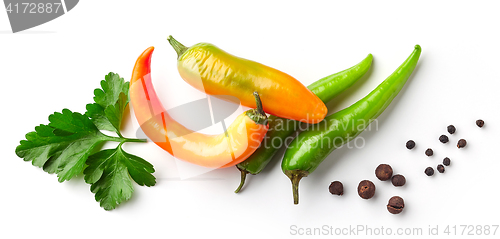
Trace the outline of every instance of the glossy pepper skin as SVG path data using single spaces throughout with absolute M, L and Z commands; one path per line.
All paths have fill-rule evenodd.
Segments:
M 421 51 L 420 45 L 416 45 L 414 51 L 399 68 L 376 88 L 365 97 L 349 107 L 342 110 L 327 117 L 322 122 L 311 127 L 302 132 L 290 143 L 289 147 L 285 153 L 282 163 L 282 171 L 291 179 L 294 199 L 294 203 L 298 205 L 298 185 L 301 178 L 305 177 L 314 171 L 319 165 L 332 151 L 353 139 L 357 136 L 374 120 L 384 111 L 401 90 L 413 71 L 418 61 Z
M 209 43 L 200 43 L 187 48 L 169 35 L 168 41 L 178 53 L 177 65 L 179 73 L 184 80 L 197 89 L 211 95 L 230 95 L 238 98 L 243 106 L 255 108 L 255 102 L 251 95 L 255 91 L 259 92 L 261 98 L 264 103 L 264 112 L 281 117 L 308 123 L 318 123 L 327 115 L 327 109 L 324 103 L 312 92 L 296 79 L 287 74 L 275 69 L 256 62 L 234 56 Z
M 268 117 L 269 129 L 263 141 L 257 150 L 248 158 L 244 161 L 236 165 L 241 172 L 241 183 L 235 192 L 238 193 L 244 184 L 246 176 L 249 173 L 254 175 L 260 173 L 268 164 L 279 150 L 297 129 L 299 129 L 300 123 L 292 120 L 286 119 L 272 115 Z M 326 104 L 351 86 L 365 74 L 370 69 L 373 57 L 370 53 L 367 57 L 356 65 L 350 68 L 323 78 L 309 85 L 308 88 Z M 303 124 L 302 129 L 308 126 Z
M 192 131 L 171 118 L 165 110 L 160 101 L 153 87 L 151 79 L 151 58 L 154 48 L 150 47 L 143 52 L 136 62 L 130 82 L 130 101 L 134 109 L 135 116 L 143 131 L 152 141 L 175 157 L 188 162 L 202 166 L 214 168 L 221 168 L 233 166 L 244 160 L 256 150 L 268 130 L 267 117 L 261 109 L 252 109 L 245 112 L 237 117 L 224 133 L 217 135 L 207 135 Z M 255 96 L 257 107 L 262 107 L 257 93 Z

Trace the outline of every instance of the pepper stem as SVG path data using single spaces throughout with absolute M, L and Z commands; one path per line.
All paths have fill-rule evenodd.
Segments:
M 265 115 L 260 97 L 257 91 L 254 91 L 253 94 L 255 98 L 256 102 L 257 109 L 258 111 L 261 115 Z
M 292 185 L 292 189 L 294 201 L 294 205 L 295 203 L 297 205 L 299 201 L 299 194 L 298 189 L 299 183 L 302 177 L 306 177 L 308 174 L 308 172 L 307 171 L 299 170 L 292 170 L 288 171 L 285 171 L 285 174 L 290 178 Z
M 242 188 L 245 182 L 246 176 L 248 172 L 245 170 L 243 170 L 237 167 L 240 170 L 241 174 L 241 180 L 240 184 L 236 190 L 235 189 L 235 193 L 239 193 L 239 192 Z
M 178 56 L 178 58 L 189 48 L 187 47 L 186 47 L 175 39 L 170 35 L 169 36 L 167 39 L 168 41 L 169 42 L 176 52 Z
M 258 124 L 267 125 L 267 116 L 264 111 L 263 108 L 261 100 L 259 94 L 255 91 L 254 90 L 253 94 L 255 98 L 257 108 L 255 109 L 248 110 L 246 113 L 252 120 Z

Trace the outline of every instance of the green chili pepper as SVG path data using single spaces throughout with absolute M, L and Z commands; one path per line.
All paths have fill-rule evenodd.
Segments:
M 307 176 L 315 170 L 319 165 L 332 151 L 353 139 L 357 136 L 374 120 L 383 112 L 400 91 L 413 71 L 418 61 L 421 51 L 420 45 L 416 45 L 414 51 L 398 69 L 376 88 L 370 93 L 362 99 L 347 108 L 327 117 L 321 122 L 310 127 L 298 135 L 290 144 L 284 155 L 282 163 L 282 170 L 290 179 L 292 184 L 294 203 L 298 205 L 298 185 L 301 178 Z
M 254 175 L 260 173 L 267 165 L 285 142 L 299 127 L 301 122 L 283 118 L 272 115 L 268 117 L 269 129 L 263 141 L 258 149 L 248 158 L 244 161 L 238 164 L 237 167 L 241 172 L 241 183 L 234 193 L 238 193 L 244 184 L 246 176 L 249 173 Z M 367 72 L 371 65 L 373 56 L 370 53 L 366 58 L 356 65 L 350 68 L 323 78 L 306 87 L 310 90 L 325 103 L 330 101 L 351 86 Z M 303 123 L 305 127 L 308 124 Z

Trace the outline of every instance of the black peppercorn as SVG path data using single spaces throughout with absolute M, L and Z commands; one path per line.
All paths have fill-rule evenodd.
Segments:
M 440 163 L 437 167 L 438 172 L 443 173 L 444 173 L 445 169 L 443 165 L 441 164 Z
M 369 199 L 373 197 L 375 193 L 375 186 L 371 181 L 367 180 L 364 180 L 360 182 L 357 189 L 358 190 L 358 194 L 361 198 L 365 199 Z
M 343 185 L 342 183 L 338 181 L 335 181 L 331 183 L 329 187 L 329 192 L 334 195 L 343 195 Z
M 408 140 L 410 141 L 407 141 L 406 145 L 407 149 L 411 149 L 410 150 L 414 148 L 415 146 L 415 142 L 412 140 Z
M 428 148 L 425 152 L 426 155 L 428 156 L 432 156 L 433 154 L 433 150 L 430 148 Z
M 434 169 L 431 167 L 427 167 L 424 172 L 426 172 L 424 173 L 428 176 L 432 176 L 434 173 Z
M 391 166 L 387 164 L 381 164 L 376 168 L 375 172 L 376 176 L 379 180 L 384 181 L 388 180 L 392 177 L 393 171 Z
M 402 175 L 401 175 L 397 174 L 399 175 L 394 175 L 391 180 L 393 185 L 397 187 L 405 185 L 406 181 L 405 177 Z
M 439 140 L 441 143 L 445 143 L 449 142 L 449 138 L 445 135 L 441 135 L 439 138 Z
M 460 139 L 457 144 L 458 149 L 459 148 L 463 148 L 465 147 L 467 143 L 465 139 Z
M 401 197 L 397 196 L 393 196 L 389 201 L 387 207 L 388 211 L 393 214 L 398 214 L 402 212 L 404 207 L 404 201 Z
M 482 127 L 484 126 L 484 121 L 480 119 L 476 121 L 476 125 L 481 128 Z
M 451 162 L 451 160 L 447 157 L 443 159 L 443 163 L 445 166 L 449 166 Z
M 452 125 L 450 125 L 447 127 L 447 131 L 451 134 L 454 134 L 456 132 L 456 128 Z

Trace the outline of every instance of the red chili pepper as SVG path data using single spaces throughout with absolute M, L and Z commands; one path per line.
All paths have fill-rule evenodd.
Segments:
M 233 122 L 224 133 L 217 135 L 206 135 L 190 130 L 170 117 L 162 105 L 152 85 L 151 78 L 151 56 L 155 47 L 150 47 L 143 52 L 136 62 L 130 82 L 130 100 L 134 109 L 135 115 L 143 131 L 152 141 L 175 157 L 182 160 L 206 167 L 217 168 L 221 168 L 233 166 L 243 161 L 248 157 L 258 148 L 268 129 L 267 117 L 262 110 L 262 106 L 258 94 L 254 93 L 256 100 L 258 109 L 251 109 L 240 115 Z

